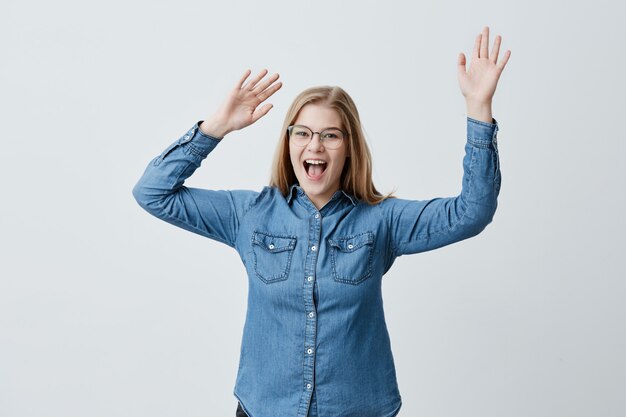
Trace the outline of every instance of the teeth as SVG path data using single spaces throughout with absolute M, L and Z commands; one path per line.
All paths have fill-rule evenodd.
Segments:
M 326 162 L 325 161 L 317 160 L 306 160 L 305 162 L 309 163 L 310 164 L 326 164 Z

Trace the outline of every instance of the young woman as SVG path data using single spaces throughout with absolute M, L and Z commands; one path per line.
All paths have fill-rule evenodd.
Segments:
M 248 81 L 250 71 L 246 71 L 215 114 L 197 123 L 150 162 L 132 192 L 140 206 L 164 221 L 231 246 L 238 251 L 248 275 L 248 305 L 234 395 L 239 400 L 237 416 L 264 417 L 336 417 L 341 416 L 388 417 L 397 415 L 402 405 L 384 315 L 380 281 L 398 256 L 431 250 L 477 235 L 492 221 L 501 184 L 496 139 L 498 127 L 491 114 L 491 101 L 500 75 L 510 55 L 510 50 L 497 62 L 501 37 L 497 37 L 490 56 L 488 52 L 488 27 L 477 37 L 469 72 L 465 68 L 465 55 L 458 55 L 459 83 L 468 106 L 466 153 L 463 162 L 462 192 L 455 197 L 422 201 L 401 199 L 379 193 L 372 183 L 370 155 L 356 107 L 349 95 L 339 87 L 314 87 L 301 92 L 288 109 L 275 156 L 270 184 L 260 191 L 238 190 L 205 190 L 182 185 L 228 133 L 255 123 L 271 109 L 271 104 L 260 105 L 281 88 L 277 73 L 266 79 L 266 69 Z

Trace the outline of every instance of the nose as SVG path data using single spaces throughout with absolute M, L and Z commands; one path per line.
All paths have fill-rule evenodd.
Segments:
M 323 144 L 321 140 L 321 136 L 319 132 L 314 132 L 308 145 L 307 146 L 308 149 L 312 151 L 319 151 L 323 150 Z M 315 139 L 316 134 L 317 135 L 317 139 Z

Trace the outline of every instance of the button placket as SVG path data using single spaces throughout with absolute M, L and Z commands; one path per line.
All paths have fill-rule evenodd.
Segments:
M 321 228 L 321 223 L 322 215 L 317 211 L 310 210 L 308 239 L 309 243 L 305 262 L 304 298 L 304 310 L 306 317 L 304 347 L 304 389 L 301 396 L 299 416 L 306 415 L 314 388 L 314 372 L 316 356 L 315 348 L 316 344 L 316 333 L 317 321 L 314 298 L 314 293 L 317 259 L 319 251 Z

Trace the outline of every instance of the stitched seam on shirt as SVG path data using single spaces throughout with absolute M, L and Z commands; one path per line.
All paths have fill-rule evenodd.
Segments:
M 469 143 L 473 146 L 485 149 L 494 149 L 492 140 L 486 141 L 476 139 L 469 137 L 467 139 Z
M 302 361 L 302 387 L 306 387 L 305 375 L 306 373 L 306 355 L 302 355 L 303 360 Z M 302 395 L 300 397 L 300 403 L 304 397 L 306 391 L 303 391 Z M 303 345 L 302 352 L 304 352 L 306 348 L 306 344 L 304 342 Z M 317 356 L 317 346 L 315 346 L 316 350 L 315 353 Z M 299 404 L 298 409 L 300 409 L 300 405 Z M 305 324 L 306 322 L 306 317 L 305 319 Z M 307 405 L 307 410 L 308 408 L 308 403 Z
M 250 203 L 248 207 L 242 212 L 241 217 L 238 217 L 237 222 L 237 226 L 238 228 L 235 234 L 233 244 L 232 246 L 235 247 L 239 237 L 240 226 L 243 221 L 245 217 L 255 205 L 259 202 L 261 198 L 267 191 L 268 187 L 264 187 L 254 200 Z M 234 208 L 234 200 L 230 191 L 228 193 L 232 202 Z M 236 216 L 236 210 L 235 213 Z
M 206 151 L 204 151 L 204 152 L 194 145 L 193 142 L 188 142 L 184 144 L 182 145 L 186 147 L 187 147 L 193 155 L 203 159 L 209 155 L 207 153 L 205 156 Z
M 331 263 L 332 267 L 333 277 L 335 281 L 344 283 L 353 284 L 359 284 L 368 278 L 372 275 L 372 270 L 373 248 L 373 244 L 371 243 L 369 244 L 365 244 L 361 247 L 368 245 L 372 245 L 368 249 L 369 254 L 367 264 L 367 269 L 362 276 L 356 279 L 352 279 L 345 277 L 341 276 L 337 271 L 337 263 L 336 254 L 337 248 L 332 245 L 330 250 L 331 256 Z
M 376 207 L 383 212 L 383 213 L 381 213 L 385 219 L 387 228 L 386 235 L 387 233 L 387 243 L 391 250 L 392 257 L 397 257 L 397 248 L 394 244 L 394 242 L 391 236 L 391 232 L 392 228 L 391 223 L 391 216 L 386 216 L 385 217 L 383 209 L 382 211 L 382 204 L 378 204 L 374 207 Z M 387 265 L 385 265 L 385 268 L 387 268 Z
M 261 280 L 267 284 L 288 279 L 289 271 L 292 258 L 295 246 L 297 240 L 297 236 L 293 235 L 285 235 L 275 234 L 260 230 L 254 229 L 251 238 L 251 242 L 254 258 L 254 270 L 256 274 Z M 255 238 L 256 234 L 262 234 L 264 235 L 278 238 L 289 239 L 291 243 L 283 250 L 280 252 L 288 252 L 286 265 L 284 269 L 280 274 L 269 275 L 264 277 L 257 267 L 257 259 L 258 257 L 256 249 L 257 246 L 264 246 L 258 244 Z M 266 252 L 266 249 L 262 247 L 261 251 Z
M 162 162 L 170 153 L 176 149 L 176 147 L 180 146 L 178 141 L 176 141 L 168 146 L 159 156 L 154 162 L 155 167 L 156 166 Z
M 228 194 L 230 201 L 231 204 L 233 208 L 233 212 L 236 219 L 236 225 L 237 229 L 234 234 L 234 239 L 232 245 L 234 247 L 235 247 L 239 232 L 239 226 L 241 221 L 238 216 L 237 214 L 235 202 L 231 192 L 229 190 Z
M 241 217 L 241 221 L 243 221 L 244 217 L 247 215 L 251 208 L 253 208 L 259 201 L 264 194 L 268 192 L 268 187 L 264 187 L 263 189 L 244 211 Z

